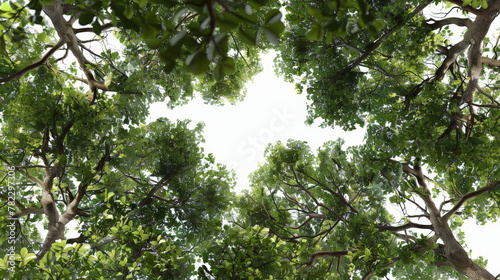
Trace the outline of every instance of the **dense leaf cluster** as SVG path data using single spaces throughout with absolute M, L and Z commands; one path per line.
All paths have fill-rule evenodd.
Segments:
M 0 277 L 16 279 L 190 279 L 372 279 L 390 276 L 400 279 L 494 279 L 482 258 L 473 261 L 464 243 L 463 220 L 472 218 L 483 224 L 498 219 L 500 179 L 498 68 L 499 39 L 488 34 L 500 10 L 500 1 L 473 0 L 399 1 L 385 0 L 281 1 L 267 0 L 236 1 L 216 0 L 95 0 L 91 1 L 19 0 L 0 4 L 0 174 L 0 236 L 2 254 Z M 265 152 L 266 160 L 251 176 L 250 188 L 236 196 L 234 173 L 201 149 L 203 124 L 164 119 L 146 123 L 150 103 L 166 100 L 168 109 L 186 104 L 198 91 L 207 104 L 233 103 L 244 98 L 244 85 L 260 70 L 258 52 L 275 47 L 277 72 L 297 85 L 297 93 L 305 93 L 310 101 L 308 123 L 320 118 L 325 126 L 340 126 L 347 131 L 366 126 L 367 134 L 363 146 L 344 148 L 344 141 L 332 139 L 314 152 L 300 139 L 270 144 Z M 70 229 L 78 234 L 69 238 Z

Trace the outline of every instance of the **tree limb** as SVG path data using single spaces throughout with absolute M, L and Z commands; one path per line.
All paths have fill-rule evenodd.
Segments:
M 400 29 L 412 18 L 423 10 L 428 4 L 429 3 L 423 4 L 416 7 L 410 14 L 407 19 L 400 22 L 396 25 L 390 29 L 383 35 L 379 38 L 367 46 L 362 54 L 347 66 L 341 70 L 337 72 L 329 78 L 335 78 L 340 77 L 344 74 L 349 72 L 358 65 L 362 62 L 386 40 L 395 32 Z
M 492 96 L 481 87 L 478 84 L 477 89 L 479 92 L 480 93 L 485 96 L 489 99 L 490 99 L 491 102 L 495 104 L 500 105 L 500 102 L 499 102 Z M 474 106 L 479 106 L 477 105 L 476 105 Z
M 307 266 L 305 267 L 307 268 L 311 267 L 317 258 L 326 257 L 339 257 L 347 255 L 349 251 L 347 250 L 343 251 L 321 251 L 315 252 L 310 254 L 308 259 L 303 265 Z M 353 250 L 350 251 L 352 252 L 356 252 L 357 250 L 355 249 Z
M 14 200 L 16 207 L 17 205 L 17 208 L 21 210 L 21 211 L 26 209 L 26 207 L 20 202 L 16 199 Z M 9 200 L 9 197 L 6 195 L 0 193 L 0 197 L 6 200 Z
M 87 79 L 88 85 L 93 96 L 92 97 L 91 104 L 95 103 L 97 96 L 97 90 L 99 89 L 107 91 L 108 90 L 105 84 L 101 82 L 96 80 L 91 72 L 87 66 L 87 64 L 90 64 L 80 49 L 79 50 L 78 39 L 70 23 L 64 17 L 63 7 L 60 2 L 54 1 L 51 6 L 47 5 L 43 7 L 43 11 L 47 14 L 56 30 L 61 40 L 62 40 L 66 43 L 68 48 L 72 53 L 75 57 L 80 67 L 84 73 Z
M 469 12 L 470 12 L 476 15 L 484 15 L 488 13 L 488 9 L 476 9 L 469 5 L 465 6 L 463 6 L 463 1 L 461 0 L 446 0 L 449 2 L 454 4 L 458 6 L 463 10 Z
M 475 191 L 469 193 L 463 196 L 462 197 L 454 207 L 443 216 L 443 220 L 447 220 L 456 212 L 457 212 L 460 207 L 468 200 L 478 196 L 484 193 L 492 190 L 498 187 L 500 187 L 500 181 L 494 181 L 496 182 L 491 182 L 489 183 L 485 186 Z
M 411 228 L 426 229 L 433 230 L 433 225 L 426 225 L 410 222 L 407 223 L 399 226 L 390 226 L 386 225 L 378 226 L 376 227 L 381 231 L 399 231 L 406 230 Z
M 28 207 L 30 208 L 25 208 L 20 211 L 15 213 L 13 216 L 15 218 L 20 218 L 20 217 L 32 214 L 38 215 L 39 214 L 44 214 L 44 209 L 41 207 Z
M 74 31 L 75 34 L 87 32 L 95 32 L 93 28 L 75 28 Z M 106 23 L 102 25 L 101 26 L 101 31 L 103 31 L 111 28 L 115 26 L 111 23 Z
M 14 79 L 18 79 L 20 78 L 28 72 L 37 68 L 45 64 L 48 60 L 54 53 L 56 51 L 63 46 L 66 42 L 62 39 L 60 39 L 58 43 L 49 50 L 41 59 L 34 63 L 20 70 L 14 74 L 9 77 L 0 79 L 0 83 L 3 83 Z
M 434 22 L 429 24 L 427 20 L 426 24 L 427 26 L 433 30 L 441 28 L 444 26 L 451 25 L 451 24 L 464 27 L 470 27 L 473 23 L 471 19 L 467 18 L 446 18 L 442 20 L 437 20 L 437 21 L 433 19 L 429 20 Z
M 311 213 L 307 215 L 307 219 L 298 226 L 294 227 L 290 226 L 289 228 L 296 229 L 298 229 L 302 227 L 310 221 L 311 219 L 316 218 L 326 218 L 326 216 L 321 214 L 313 213 Z

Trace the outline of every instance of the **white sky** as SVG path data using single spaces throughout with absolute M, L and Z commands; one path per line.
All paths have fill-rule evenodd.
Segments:
M 363 144 L 364 130 L 352 132 L 345 132 L 340 129 L 327 128 L 323 129 L 316 126 L 308 126 L 304 123 L 307 115 L 307 100 L 305 94 L 297 95 L 294 84 L 286 83 L 275 75 L 273 65 L 274 52 L 263 55 L 263 71 L 256 76 L 253 83 L 247 86 L 247 95 L 243 102 L 232 105 L 218 106 L 206 105 L 199 97 L 185 106 L 168 110 L 163 103 L 157 103 L 152 105 L 150 110 L 151 114 L 149 121 L 155 120 L 159 117 L 167 117 L 172 121 L 176 119 L 191 119 L 193 125 L 199 122 L 205 123 L 203 135 L 206 141 L 203 145 L 206 153 L 213 153 L 217 161 L 226 165 L 236 171 L 238 178 L 237 191 L 248 187 L 248 174 L 257 169 L 258 163 L 264 163 L 264 150 L 269 143 L 274 143 L 279 140 L 286 143 L 289 138 L 307 141 L 313 151 L 317 150 L 323 143 L 329 140 L 335 140 L 340 137 L 346 140 L 346 144 L 353 145 Z
M 236 171 L 238 182 L 235 190 L 240 191 L 249 186 L 248 175 L 257 168 L 259 163 L 264 163 L 264 151 L 268 143 L 274 143 L 279 140 L 285 143 L 289 138 L 307 141 L 312 150 L 316 151 L 324 142 L 343 138 L 347 146 L 363 144 L 365 129 L 349 132 L 345 132 L 338 128 L 319 128 L 317 123 L 312 126 L 307 126 L 304 122 L 306 118 L 308 101 L 305 94 L 300 95 L 296 93 L 294 84 L 286 83 L 275 75 L 273 65 L 274 52 L 263 55 L 263 71 L 256 76 L 253 83 L 247 86 L 247 96 L 243 101 L 234 105 L 216 106 L 207 105 L 198 97 L 187 105 L 170 110 L 166 109 L 165 104 L 157 103 L 151 106 L 149 122 L 160 117 L 166 117 L 173 121 L 177 119 L 191 119 L 193 125 L 199 122 L 205 123 L 203 135 L 206 141 L 203 145 L 206 153 L 213 153 L 217 162 L 224 164 Z M 496 242 L 500 231 L 500 224 L 489 224 L 485 226 L 477 226 L 474 221 L 466 221 L 462 230 L 465 232 L 468 249 L 471 249 L 473 258 L 481 256 L 489 260 L 488 270 L 495 275 L 500 273 L 500 256 L 500 243 Z

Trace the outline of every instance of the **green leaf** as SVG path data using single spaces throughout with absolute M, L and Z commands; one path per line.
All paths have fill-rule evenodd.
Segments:
M 324 15 L 323 14 L 320 10 L 315 7 L 311 5 L 307 5 L 306 9 L 308 14 L 314 17 L 316 19 L 314 20 L 320 21 L 324 19 Z
M 253 32 L 246 29 L 240 28 L 239 27 L 239 32 L 238 34 L 240 39 L 245 43 L 249 45 L 257 45 L 259 41 L 259 36 L 258 32 Z
M 8 2 L 5 2 L 1 4 L 0 9 L 5 12 L 9 12 L 13 10 L 11 6 Z
M 89 12 L 83 12 L 79 17 L 79 24 L 83 26 L 84 25 L 90 24 L 93 20 L 94 18 L 94 14 Z
M 267 25 L 271 25 L 276 23 L 280 21 L 282 17 L 282 13 L 278 10 L 280 9 L 273 9 L 266 13 L 265 18 L 265 24 Z
M 171 73 L 176 66 L 177 65 L 175 61 L 173 60 L 168 60 L 164 62 L 164 66 L 163 71 L 167 74 Z
M 124 11 L 123 14 L 125 17 L 126 18 L 130 20 L 131 19 L 134 17 L 134 10 L 132 6 L 128 6 Z
M 20 251 L 20 255 L 24 258 L 28 253 L 28 252 L 27 248 L 23 247 Z
M 49 39 L 46 33 L 45 32 L 41 32 L 43 33 L 39 33 L 37 36 L 37 39 L 44 42 L 48 42 L 49 40 Z
M 92 24 L 94 33 L 98 35 L 101 33 L 102 29 L 100 24 L 97 20 Z
M 36 254 L 32 253 L 29 253 L 25 255 L 24 258 L 24 265 L 28 264 L 31 261 L 36 259 L 37 258 Z
M 381 19 L 376 19 L 371 22 L 371 25 L 378 31 L 382 30 L 385 26 L 386 25 L 385 22 Z
M 186 61 L 186 65 L 189 71 L 194 74 L 198 75 L 202 74 L 207 71 L 210 62 L 207 57 L 206 53 L 205 53 L 200 50 L 199 50 L 187 57 Z
M 161 46 L 165 39 L 166 38 L 161 38 L 151 37 L 149 38 L 145 38 L 144 40 L 146 44 L 147 44 L 149 48 L 153 49 L 157 49 Z
M 264 32 L 268 41 L 271 43 L 275 45 L 278 45 L 279 43 L 279 39 L 278 35 L 273 32 L 272 30 L 265 28 L 264 27 Z
M 233 58 L 228 57 L 216 66 L 215 73 L 215 77 L 218 81 L 222 79 L 226 76 L 231 74 L 235 72 L 236 68 L 235 67 L 235 62 Z
M 266 26 L 266 30 L 267 29 L 274 33 L 275 36 L 279 38 L 281 34 L 282 34 L 285 29 L 285 27 L 284 23 L 280 22 L 275 22 L 277 23 L 270 24 Z
M 183 29 L 177 33 L 170 41 L 170 44 L 173 46 L 177 44 L 180 41 L 185 38 L 185 37 L 188 33 L 187 30 Z
M 253 7 L 255 8 L 259 8 L 267 4 L 268 2 L 268 0 L 249 0 L 249 4 Z
M 256 24 L 258 20 L 258 17 L 254 14 L 249 14 L 247 13 L 245 8 L 244 8 L 235 12 L 236 16 L 239 17 L 240 21 L 242 20 L 247 22 L 249 23 Z
M 313 23 L 310 30 L 309 31 L 306 35 L 306 39 L 312 41 L 317 41 L 322 39 L 323 37 L 323 30 L 321 26 L 319 24 Z
M 226 13 L 228 14 L 224 14 L 218 22 L 218 25 L 217 25 L 222 32 L 227 32 L 233 30 L 239 26 L 240 22 L 239 18 L 236 16 L 230 13 Z
M 153 24 L 144 24 L 146 25 L 142 26 L 142 34 L 144 39 L 150 38 L 157 35 L 161 30 L 162 29 Z

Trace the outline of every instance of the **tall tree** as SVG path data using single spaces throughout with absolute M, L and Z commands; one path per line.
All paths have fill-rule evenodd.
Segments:
M 239 101 L 244 95 L 244 85 L 259 69 L 258 50 L 272 43 L 277 44 L 284 27 L 276 1 L 100 1 L 35 1 L 7 1 L 0 6 L 0 113 L 2 118 L 0 148 L 2 178 L 1 205 L 2 248 L 5 254 L 0 261 L 0 277 L 63 279 L 74 277 L 138 279 L 188 278 L 193 274 L 197 248 L 220 230 L 223 214 L 230 208 L 234 183 L 233 174 L 202 151 L 202 125 L 191 126 L 188 121 L 171 122 L 165 118 L 145 124 L 151 102 L 167 101 L 170 107 L 183 104 L 193 98 L 194 89 L 200 91 L 205 101 L 214 104 Z M 68 224 L 76 220 L 79 237 L 66 239 Z M 259 40 L 262 34 L 269 40 Z
M 338 193 L 338 188 L 354 189 L 362 185 L 370 190 L 379 189 L 390 201 L 403 207 L 404 219 L 395 225 L 386 220 L 377 206 L 370 207 L 379 215 L 373 229 L 382 248 L 390 248 L 382 236 L 390 232 L 387 238 L 397 238 L 407 245 L 408 255 L 416 247 L 436 246 L 433 259 L 421 257 L 417 264 L 405 266 L 416 273 L 421 261 L 434 266 L 446 265 L 471 279 L 495 279 L 480 262 L 473 261 L 464 247 L 460 226 L 463 219 L 474 218 L 481 224 L 498 218 L 498 192 L 500 184 L 498 138 L 499 95 L 495 90 L 498 82 L 498 38 L 490 36 L 490 28 L 500 9 L 499 1 L 366 1 L 368 8 L 362 15 L 353 0 L 351 7 L 337 8 L 338 1 L 289 1 L 286 7 L 289 27 L 277 61 L 280 73 L 291 80 L 298 80 L 297 90 L 305 91 L 312 102 L 309 107 L 309 122 L 320 117 L 324 126 L 341 125 L 345 130 L 367 125 L 366 147 L 360 148 L 360 158 L 353 158 L 355 164 L 376 178 L 393 179 L 382 171 L 388 168 L 402 172 L 400 182 L 387 182 L 381 186 L 370 181 L 349 184 L 338 182 L 335 176 L 344 176 L 346 165 L 333 157 L 328 171 L 333 178 L 306 170 L 300 176 L 298 159 L 281 161 L 281 170 L 271 153 L 269 164 L 283 173 L 280 185 L 271 184 L 271 179 L 261 179 L 270 187 L 262 200 L 258 205 L 275 208 L 276 215 L 266 214 L 271 223 L 279 223 L 291 233 L 277 232 L 284 240 L 300 236 L 287 228 L 306 230 L 315 221 L 331 221 L 335 228 L 354 226 L 353 217 L 372 212 L 357 210 L 360 206 L 344 203 L 358 197 L 348 191 Z M 367 275 L 373 273 L 381 275 L 380 266 L 394 267 L 395 274 L 404 256 L 377 259 L 374 248 L 361 244 L 357 246 L 330 246 L 346 253 L 354 248 L 364 264 L 352 254 L 349 258 L 352 265 Z M 339 256 L 339 252 L 329 251 L 311 255 L 306 265 L 314 264 L 319 257 Z M 328 226 L 316 227 L 309 235 L 319 238 L 332 231 Z M 388 202 L 382 197 L 367 193 L 367 201 Z M 410 203 L 418 207 L 420 213 L 407 213 L 404 207 Z M 285 215 L 291 203 L 302 216 Z M 421 228 L 430 230 L 430 234 L 420 238 L 418 233 Z M 304 224 L 292 223 L 296 216 L 305 220 Z M 368 238 L 371 234 L 367 228 L 361 240 Z M 301 199 L 295 197 L 297 192 L 304 192 Z M 387 223 L 392 226 L 384 228 L 380 223 Z M 257 183 L 256 188 L 263 188 L 263 183 Z M 326 203 L 336 197 L 340 201 Z M 353 180 L 360 177 L 351 172 Z M 271 195 L 279 191 L 283 195 Z
M 311 152 L 306 142 L 291 140 L 286 144 L 278 143 L 266 149 L 266 163 L 253 173 L 251 179 L 252 189 L 242 196 L 238 204 L 241 209 L 239 217 L 235 221 L 237 227 L 247 230 L 258 225 L 266 229 L 274 240 L 271 244 L 281 248 L 273 254 L 267 253 L 273 262 L 267 264 L 267 276 L 299 278 L 312 277 L 334 279 L 366 279 L 370 277 L 392 275 L 399 279 L 437 279 L 464 278 L 461 273 L 472 279 L 490 279 L 490 274 L 483 267 L 486 263 L 483 259 L 471 260 L 460 244 L 464 235 L 454 236 L 453 231 L 458 232 L 463 221 L 455 212 L 467 198 L 463 198 L 450 208 L 443 207 L 448 201 L 438 205 L 430 195 L 430 185 L 433 181 L 424 175 L 419 165 L 411 166 L 407 163 L 390 159 L 378 160 L 366 156 L 371 148 L 366 146 L 343 149 L 343 140 L 325 143 L 316 154 Z M 220 267 L 217 272 L 224 268 L 224 261 L 231 262 L 220 253 Z M 493 183 L 475 192 L 484 193 L 493 187 Z M 441 214 L 436 218 L 429 205 Z M 239 265 L 239 260 L 235 257 L 232 265 Z M 390 211 L 399 207 L 400 211 Z
M 2 118 L 0 153 L 2 177 L 1 239 L 6 256 L 0 260 L 0 276 L 44 278 L 189 278 L 196 274 L 203 279 L 322 278 L 365 279 L 390 274 L 405 279 L 451 277 L 477 279 L 494 279 L 482 260 L 472 260 L 463 245 L 462 220 L 472 217 L 481 223 L 497 220 L 500 181 L 498 132 L 499 106 L 497 87 L 499 39 L 488 34 L 500 10 L 500 1 L 415 0 L 411 1 L 286 1 L 287 38 L 279 47 L 278 70 L 290 80 L 298 80 L 297 90 L 306 91 L 311 102 L 309 122 L 321 117 L 325 125 L 341 125 L 345 130 L 367 125 L 366 145 L 344 150 L 340 141 L 326 143 L 315 155 L 301 140 L 271 145 L 266 152 L 267 160 L 252 176 L 252 189 L 237 201 L 240 208 L 231 225 L 224 225 L 223 217 L 231 205 L 233 174 L 200 149 L 201 126 L 191 126 L 188 121 L 172 122 L 163 118 L 146 125 L 145 120 L 150 102 L 168 100 L 171 107 L 186 103 L 198 89 L 206 102 L 216 104 L 241 100 L 243 84 L 258 70 L 258 50 L 279 43 L 283 28 L 278 1 L 153 1 L 50 1 L 37 0 L 29 2 L 14 1 L 0 5 L 0 111 Z M 79 238 L 64 239 L 69 221 L 78 220 Z M 391 204 L 401 208 L 400 217 L 386 210 Z M 195 261 L 205 262 L 195 273 Z M 435 11 L 444 12 L 446 17 L 436 16 Z M 457 28 L 463 31 L 457 40 Z

